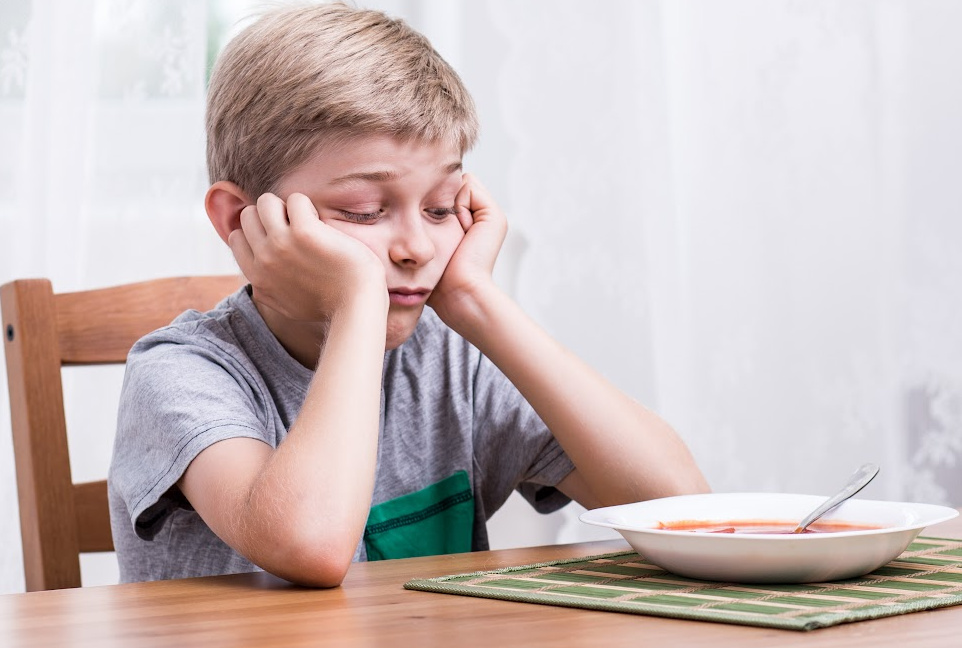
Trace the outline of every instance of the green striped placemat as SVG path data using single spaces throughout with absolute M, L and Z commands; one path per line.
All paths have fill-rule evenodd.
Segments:
M 850 622 L 937 608 L 962 603 L 962 540 L 919 537 L 895 560 L 863 577 L 841 581 L 792 585 L 752 585 L 709 582 L 675 576 L 647 562 L 635 552 L 624 552 L 426 579 L 414 579 L 403 586 L 408 589 L 599 610 L 797 630 L 809 630 Z

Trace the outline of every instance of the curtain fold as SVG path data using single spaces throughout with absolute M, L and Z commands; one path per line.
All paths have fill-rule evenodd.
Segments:
M 214 4 L 189 0 L 17 0 L 0 5 L 0 192 L 0 282 L 27 277 L 48 277 L 59 292 L 164 276 L 232 272 L 237 267 L 203 215 L 203 198 L 206 187 L 203 121 L 207 47 L 207 12 Z M 102 479 L 109 465 L 122 367 L 64 370 L 64 393 L 74 479 Z M 0 592 L 22 589 L 23 583 L 6 377 L 0 381 Z M 116 566 L 111 555 L 83 557 L 82 566 L 86 583 L 116 582 Z

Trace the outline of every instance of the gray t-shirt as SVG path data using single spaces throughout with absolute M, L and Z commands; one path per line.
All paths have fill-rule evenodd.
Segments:
M 167 327 L 151 333 L 136 344 L 129 355 L 120 404 L 117 435 L 108 479 L 113 536 L 123 582 L 252 571 L 258 568 L 219 539 L 190 506 L 175 485 L 195 456 L 216 441 L 237 437 L 257 438 L 276 448 L 283 441 L 298 413 L 314 373 L 289 356 L 261 318 L 245 287 L 205 314 L 189 310 Z M 415 492 L 463 470 L 473 491 L 474 515 L 471 548 L 479 551 L 488 547 L 485 523 L 516 487 L 539 512 L 550 512 L 569 502 L 555 487 L 574 467 L 535 412 L 508 379 L 475 348 L 443 324 L 433 311 L 426 308 L 410 340 L 385 355 L 382 386 L 380 435 L 372 506 Z M 364 541 L 360 542 L 354 560 L 366 559 Z

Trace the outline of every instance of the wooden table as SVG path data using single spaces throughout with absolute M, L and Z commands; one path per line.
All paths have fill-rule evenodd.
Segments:
M 628 546 L 620 540 L 355 564 L 341 588 L 326 590 L 302 589 L 263 573 L 96 587 L 0 596 L 0 646 L 7 648 L 50 646 L 103 648 L 201 645 L 212 648 L 223 646 L 405 646 L 485 647 L 523 646 L 703 646 L 707 648 L 774 646 L 905 648 L 962 645 L 962 606 L 848 624 L 807 632 L 777 630 L 576 609 L 404 590 L 402 584 L 413 577 L 430 577 L 623 550 Z M 962 517 L 924 530 L 927 535 L 962 538 Z

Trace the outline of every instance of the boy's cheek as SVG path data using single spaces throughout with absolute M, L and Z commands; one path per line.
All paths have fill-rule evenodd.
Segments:
M 354 239 L 365 243 L 369 247 L 373 246 L 368 243 L 368 239 L 372 238 L 371 226 L 358 224 L 335 218 L 329 217 L 321 216 L 320 220 L 326 225 Z
M 458 224 L 458 227 L 452 229 L 449 235 L 445 237 L 444 242 L 439 246 L 439 251 L 446 268 L 454 254 L 464 239 L 465 233 Z
M 342 227 L 344 222 L 334 217 L 321 212 L 319 215 L 319 220 L 326 225 L 330 226 L 341 231 L 345 231 L 346 228 Z
M 320 219 L 325 224 L 345 235 L 362 243 L 384 262 L 384 258 L 386 247 L 386 243 L 379 238 L 379 233 L 376 229 L 369 225 L 361 225 L 330 217 L 325 217 L 322 215 Z
M 462 235 L 456 243 L 447 247 L 440 255 L 444 270 L 441 272 L 446 272 L 451 265 L 451 261 L 454 257 L 455 252 L 458 250 L 458 245 L 463 237 Z

